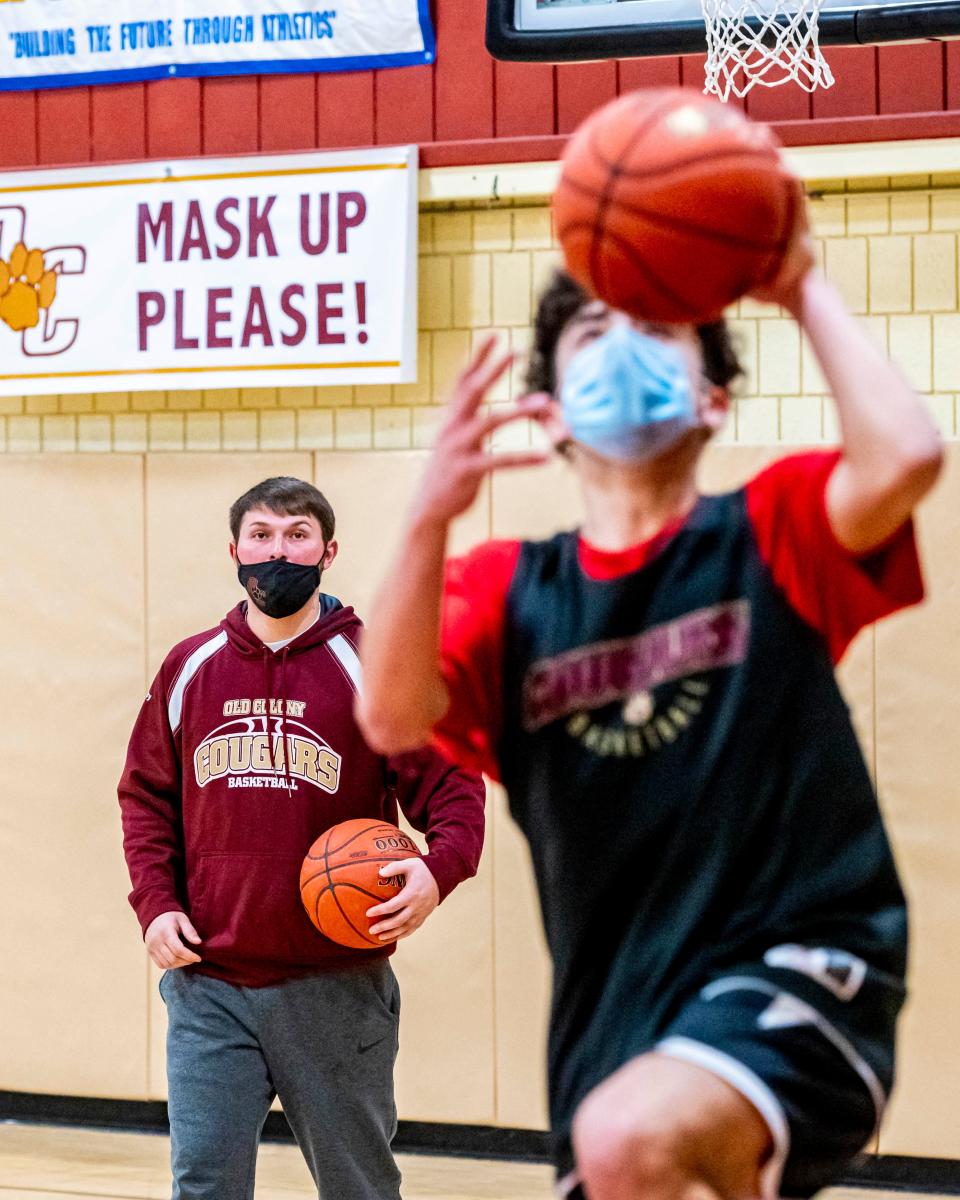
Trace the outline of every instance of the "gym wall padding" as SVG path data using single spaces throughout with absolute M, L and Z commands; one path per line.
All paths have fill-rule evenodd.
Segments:
M 0 1088 L 100 1096 L 135 1096 L 144 1094 L 147 1036 L 144 952 L 121 901 L 128 887 L 121 853 L 115 789 L 129 728 L 143 697 L 145 660 L 143 518 L 143 458 L 117 455 L 106 458 L 25 457 L 5 459 L 0 477 L 4 556 L 0 619 L 6 637 L 0 680 L 3 744 L 0 760 L 0 909 L 2 920 L 3 983 L 0 987 Z
M 0 616 L 11 636 L 0 684 L 8 736 L 0 770 L 5 801 L 0 819 L 0 885 L 9 985 L 0 989 L 0 1089 L 123 1098 L 163 1098 L 163 1010 L 126 895 L 115 788 L 127 737 L 147 682 L 172 642 L 215 622 L 240 594 L 226 552 L 226 507 L 243 488 L 273 472 L 300 472 L 326 490 L 336 507 L 342 551 L 324 586 L 364 611 L 385 568 L 426 453 L 359 452 L 349 455 L 195 455 L 7 456 L 0 474 L 0 501 L 9 519 Z M 954 797 L 953 689 L 960 643 L 955 550 L 960 499 L 960 464 L 952 454 L 946 477 L 919 521 L 932 599 L 921 609 L 892 619 L 857 641 L 841 672 L 860 727 L 868 735 L 876 724 L 876 752 L 865 738 L 913 906 L 912 1000 L 903 1026 L 901 1088 L 879 1146 L 886 1153 L 952 1156 L 958 1086 L 946 1049 L 960 1040 L 952 983 L 960 973 L 955 937 L 960 851 Z M 491 789 L 486 851 L 478 877 L 460 888 L 394 958 L 404 993 L 398 1088 L 400 1115 L 405 1119 L 543 1127 L 543 1041 L 549 978 L 525 847 L 508 816 L 501 790 Z M 538 535 L 575 519 L 579 504 L 565 466 L 556 462 L 543 470 L 502 473 L 453 536 L 455 550 L 488 536 Z M 711 488 L 735 486 L 777 453 L 772 448 L 719 445 L 709 453 L 704 479 Z
M 955 1002 L 960 970 L 960 812 L 957 796 L 960 770 L 957 680 L 960 675 L 960 515 L 960 457 L 952 446 L 945 478 L 922 511 L 919 528 L 929 587 L 928 604 L 876 628 L 876 714 L 877 770 L 885 809 L 912 907 L 911 997 L 902 1025 L 902 1054 L 899 1085 L 880 1143 L 886 1153 L 959 1157 L 956 1114 L 960 1103 L 960 1074 L 955 1047 L 960 1046 L 960 1007 Z

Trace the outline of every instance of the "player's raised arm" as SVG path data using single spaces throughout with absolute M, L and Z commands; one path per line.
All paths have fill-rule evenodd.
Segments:
M 942 464 L 942 440 L 923 401 L 850 312 L 835 289 L 816 268 L 811 267 L 807 248 L 801 243 L 776 284 L 757 296 L 782 304 L 794 316 L 809 339 L 838 410 L 844 456 L 830 477 L 826 493 L 827 513 L 836 539 L 853 554 L 865 554 L 878 547 L 898 530 L 936 480 Z
M 439 649 L 443 568 L 450 522 L 473 505 L 484 477 L 494 469 L 535 465 L 546 461 L 547 454 L 531 452 L 492 454 L 485 449 L 485 440 L 500 427 L 519 418 L 536 416 L 546 406 L 546 397 L 529 395 L 505 411 L 491 413 L 482 407 L 488 391 L 510 366 L 511 356 L 497 353 L 493 337 L 486 339 L 455 385 L 447 416 L 426 469 L 393 562 L 376 597 L 361 648 L 364 676 L 363 696 L 357 701 L 357 719 L 371 747 L 387 755 L 418 747 L 429 740 L 433 726 L 445 713 L 449 699 L 439 668 Z

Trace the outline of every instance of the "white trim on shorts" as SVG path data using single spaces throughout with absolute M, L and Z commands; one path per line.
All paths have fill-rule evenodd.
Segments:
M 739 990 L 758 991 L 775 999 L 780 996 L 788 997 L 804 1015 L 807 1023 L 813 1026 L 829 1042 L 834 1046 L 861 1080 L 869 1093 L 875 1109 L 875 1133 L 881 1122 L 887 1102 L 887 1095 L 878 1077 L 867 1061 L 861 1056 L 852 1042 L 842 1033 L 817 1009 L 788 990 L 769 980 L 747 976 L 730 976 L 718 979 L 704 988 L 700 994 L 707 1000 L 724 993 Z
M 654 1046 L 655 1052 L 700 1066 L 728 1083 L 755 1107 L 764 1120 L 770 1132 L 773 1144 L 773 1152 L 761 1171 L 761 1194 L 765 1200 L 776 1200 L 790 1147 L 790 1127 L 782 1105 L 768 1084 L 737 1058 L 708 1044 L 683 1036 L 670 1036 Z
M 682 1036 L 670 1036 L 653 1046 L 654 1052 L 702 1067 L 731 1085 L 755 1107 L 764 1120 L 770 1132 L 774 1151 L 761 1170 L 761 1194 L 764 1200 L 776 1200 L 790 1147 L 790 1130 L 788 1120 L 780 1102 L 768 1084 L 736 1058 L 707 1044 Z M 579 1174 L 575 1169 L 556 1182 L 555 1191 L 558 1200 L 565 1200 L 581 1182 Z
M 573 1170 L 561 1179 L 556 1182 L 554 1190 L 557 1200 L 566 1200 L 575 1189 L 582 1182 L 577 1171 Z

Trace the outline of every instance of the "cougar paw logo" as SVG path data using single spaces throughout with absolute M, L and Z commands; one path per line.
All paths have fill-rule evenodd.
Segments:
M 266 593 L 260 586 L 257 577 L 251 576 L 247 582 L 247 590 L 252 599 L 256 602 L 265 603 L 267 599 Z
M 38 249 L 28 250 L 23 242 L 18 242 L 13 249 L 8 263 L 0 259 L 0 319 L 16 332 L 35 327 L 39 324 L 41 309 L 49 309 L 56 295 L 56 273 L 45 268 L 44 253 Z

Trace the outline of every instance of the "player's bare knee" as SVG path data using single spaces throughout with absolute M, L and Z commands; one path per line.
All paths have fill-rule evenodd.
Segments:
M 655 1129 L 636 1117 L 629 1119 L 612 1111 L 608 1105 L 588 1097 L 578 1111 L 573 1128 L 573 1146 L 579 1172 L 590 1200 L 616 1200 L 627 1195 L 644 1200 L 664 1200 L 682 1193 L 685 1179 L 673 1141 L 664 1131 Z

